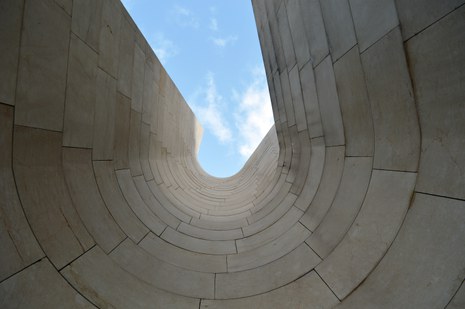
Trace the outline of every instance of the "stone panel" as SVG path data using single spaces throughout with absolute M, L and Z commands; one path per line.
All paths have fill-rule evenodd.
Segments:
M 465 276 L 464 270 L 465 242 L 465 202 L 422 194 L 416 194 L 414 201 L 400 232 L 391 248 L 377 267 L 362 285 L 337 308 L 358 308 L 362 307 L 375 308 L 423 308 L 427 309 L 438 308 L 444 308 L 457 290 Z
M 71 34 L 70 51 L 68 69 L 64 122 L 63 145 L 72 147 L 91 148 L 93 143 L 93 131 L 96 96 L 97 64 L 97 54 L 76 36 Z
M 0 283 L 0 303 L 1 307 L 6 309 L 21 308 L 58 308 L 66 304 L 66 308 L 97 308 L 73 289 L 53 267 L 47 259 L 44 259 L 39 262 L 34 264 L 16 275 Z
M 16 83 L 17 77 L 19 51 L 22 20 L 22 16 L 24 5 L 24 0 L 5 0 L 0 3 L 0 20 L 2 21 L 0 24 L 0 42 L 3 42 L 0 46 L 0 67 L 2 71 L 0 75 L 0 102 L 11 105 L 15 104 Z
M 374 168 L 407 171 L 416 171 L 418 167 L 420 144 L 420 134 L 413 93 L 401 36 L 399 28 L 396 28 L 361 55 L 372 111 L 375 137 L 375 145 Z
M 16 186 L 12 170 L 12 157 L 13 117 L 13 108 L 0 103 L 0 145 L 2 145 L 2 151 L 0 151 L 0 246 L 1 250 L 0 259 L 0 281 L 2 281 L 11 275 L 34 262 L 43 257 L 44 255 L 31 230 L 24 213 L 17 193 Z
M 465 106 L 464 102 L 465 58 L 465 40 L 463 39 L 465 31 L 465 7 L 463 6 L 407 42 L 407 49 L 416 98 L 422 137 L 419 175 L 417 190 L 434 194 L 465 199 L 465 145 L 464 132 Z
M 13 164 L 18 191 L 28 221 L 36 237 L 47 256 L 55 266 L 59 269 L 66 265 L 94 245 L 94 241 L 85 228 L 72 203 L 65 181 L 62 164 L 62 134 L 38 129 L 16 126 L 15 130 L 14 149 L 15 154 Z
M 99 68 L 97 69 L 96 88 L 96 95 L 93 139 L 92 156 L 93 160 L 112 160 L 114 155 L 113 153 L 115 138 L 115 127 L 116 101 L 117 97 L 116 90 L 116 82 L 114 78 Z
M 352 15 L 348 0 L 320 0 L 320 3 L 326 31 L 328 39 L 329 47 L 333 60 L 336 61 L 357 43 L 352 17 Z
M 409 39 L 429 26 L 461 5 L 465 3 L 465 0 L 444 0 L 440 1 L 430 0 L 396 0 L 396 6 L 401 24 L 402 34 L 405 41 Z
M 23 26 L 21 42 L 15 117 L 15 124 L 58 131 L 62 131 L 65 96 L 71 18 L 52 0 L 37 1 L 33 0 L 28 0 L 25 5 Z
M 354 47 L 342 57 L 334 64 L 334 69 L 342 115 L 346 144 L 346 154 L 349 156 L 373 156 L 374 150 L 374 138 L 372 114 L 366 86 L 364 73 L 362 67 L 358 47 Z
M 102 6 L 104 1 L 86 0 L 77 0 L 73 2 L 72 20 L 71 25 L 72 32 L 88 45 L 95 51 L 97 52 L 99 51 L 100 29 L 101 22 Z
M 399 24 L 396 8 L 394 0 L 373 0 L 369 1 L 359 0 L 349 0 L 359 47 L 362 52 L 384 36 Z
M 338 95 L 335 80 L 333 68 L 330 55 L 322 63 L 315 68 L 315 77 L 322 123 L 326 146 L 337 146 L 344 145 L 345 141 L 344 136 L 344 131 Z

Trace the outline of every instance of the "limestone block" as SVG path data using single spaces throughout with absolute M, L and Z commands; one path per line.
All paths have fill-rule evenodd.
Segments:
M 305 212 L 314 198 L 318 188 L 323 172 L 325 157 L 325 148 L 323 138 L 318 138 L 311 140 L 311 153 L 310 162 L 308 168 L 307 177 L 301 192 L 295 202 L 295 206 Z
M 326 146 L 337 146 L 344 145 L 345 141 L 344 136 L 344 130 L 336 85 L 333 67 L 330 55 L 315 68 L 315 76 L 318 98 L 320 112 Z
M 360 308 L 360 306 L 376 308 L 444 308 L 458 289 L 464 277 L 465 235 L 465 203 L 461 201 L 421 194 L 416 194 L 413 204 L 395 241 L 383 259 L 373 272 L 359 288 L 343 302 L 340 308 Z M 454 304 L 454 298 L 450 304 Z M 448 309 L 454 307 L 449 305 Z M 460 304 L 458 308 L 463 308 Z
M 388 249 L 395 237 L 403 221 L 409 205 L 416 179 L 416 173 L 410 173 L 374 170 L 372 176 L 366 197 L 359 214 L 344 238 L 334 250 L 316 269 L 323 279 L 339 299 L 343 299 L 355 289 L 375 267 Z
M 283 2 L 279 7 L 277 13 L 277 19 L 279 30 L 280 35 L 285 58 L 287 70 L 291 69 L 296 65 L 296 60 L 294 48 L 291 34 L 289 24 L 286 8 Z
M 311 61 L 310 48 L 309 43 L 307 39 L 306 29 L 304 24 L 305 20 L 302 18 L 301 9 L 301 3 L 298 1 L 293 1 L 285 0 L 285 6 L 287 11 L 288 19 L 290 30 L 292 37 L 296 60 L 298 65 L 299 70 L 306 62 Z M 263 51 L 269 50 L 271 47 L 266 46 L 265 48 L 261 47 Z
M 307 63 L 300 72 L 300 77 L 301 81 L 302 91 L 306 115 L 308 129 L 310 138 L 314 138 L 323 136 L 323 130 L 320 113 L 320 108 L 318 103 L 318 99 L 315 78 L 315 76 L 312 65 Z
M 346 156 L 373 156 L 374 150 L 374 138 L 372 114 L 366 86 L 364 73 L 362 67 L 358 47 L 356 46 L 349 51 L 334 64 L 334 70 L 339 99 L 342 115 L 346 144 Z
M 145 55 L 143 51 L 136 43 L 134 49 L 134 54 L 133 58 L 134 60 L 133 64 L 132 81 L 132 95 L 131 106 L 134 111 L 141 113 L 142 111 L 142 103 L 144 91 L 144 85 Z
M 201 300 L 201 308 L 218 309 L 254 308 L 306 308 L 311 304 L 314 308 L 329 309 L 338 303 L 337 299 L 318 276 L 315 272 L 311 272 L 286 286 L 277 289 L 266 293 L 255 296 L 229 300 Z
M 0 102 L 14 106 L 15 102 L 16 82 L 17 76 L 20 39 L 22 20 L 22 14 L 24 6 L 24 0 L 8 0 L 2 2 L 0 5 L 0 20 L 2 21 L 0 25 L 0 42 L 2 42 L 0 49 L 0 67 L 2 71 L 0 75 Z
M 236 240 L 237 252 L 243 252 L 257 248 L 277 238 L 282 234 L 288 230 L 295 224 L 296 224 L 302 215 L 302 211 L 295 207 L 291 207 L 279 220 L 269 227 L 265 229 L 260 232 L 244 238 Z
M 94 245 L 94 241 L 85 228 L 72 203 L 65 181 L 62 163 L 62 133 L 17 126 L 14 133 L 14 157 L 13 165 L 17 187 L 23 208 L 29 223 L 36 237 L 42 248 L 55 267 L 59 269 L 66 265 Z
M 361 207 L 367 191 L 372 171 L 372 157 L 346 157 L 344 165 L 344 169 L 339 187 L 330 209 L 321 222 L 307 241 L 309 245 L 321 258 L 325 258 L 337 245 L 341 240 L 354 221 Z
M 124 198 L 119 187 L 115 173 L 113 169 L 113 165 L 111 161 L 93 161 L 93 164 L 96 181 L 103 199 L 108 209 L 115 220 L 124 232 L 130 238 L 136 242 L 140 241 L 149 231 L 147 227 L 140 221 L 131 209 Z
M 298 173 L 299 169 L 300 158 L 301 152 L 301 146 L 299 140 L 299 138 L 296 125 L 289 128 L 290 142 L 290 150 L 292 153 L 291 161 L 290 164 L 287 178 L 286 179 L 287 182 L 294 183 L 295 181 L 296 174 Z
M 119 53 L 120 29 L 122 14 L 119 1 L 105 0 L 102 5 L 102 12 L 100 26 L 99 51 L 98 66 L 117 79 Z
M 322 11 L 320 5 L 320 1 L 316 0 L 303 0 L 293 1 L 287 0 L 289 4 L 290 2 L 298 3 L 301 16 L 305 16 L 302 18 L 305 28 L 306 38 L 301 38 L 307 41 L 310 49 L 311 59 L 312 66 L 316 66 L 328 55 L 329 51 L 325 27 L 323 20 Z
M 304 188 L 307 177 L 309 172 L 309 168 L 311 160 L 311 145 L 307 130 L 299 132 L 299 136 L 298 140 L 301 150 L 299 163 L 294 182 L 293 183 L 290 192 L 299 196 Z
M 420 133 L 411 83 L 399 28 L 396 28 L 361 55 L 373 116 L 375 139 L 375 147 L 374 168 L 404 171 L 416 171 L 418 167 L 420 144 Z
M 72 15 L 71 28 L 72 32 L 77 36 L 95 51 L 99 51 L 100 30 L 103 1 L 85 0 L 77 0 L 73 2 Z
M 134 176 L 142 175 L 142 171 L 140 163 L 140 141 L 141 119 L 141 114 L 131 109 L 130 118 L 128 154 L 129 160 L 129 166 L 131 171 L 131 175 Z
M 131 100 L 120 93 L 118 91 L 116 97 L 115 118 L 114 155 L 115 169 L 120 169 L 129 168 L 128 148 L 129 142 L 129 136 L 131 113 Z
M 109 252 L 117 246 L 126 236 L 118 226 L 110 214 L 103 201 L 95 180 L 91 157 L 91 150 L 63 147 L 63 164 L 66 183 L 67 183 L 71 198 L 76 209 L 85 226 L 96 242 L 105 252 Z
M 464 94 L 463 81 L 465 77 L 465 42 L 462 37 L 465 30 L 465 8 L 461 7 L 407 42 L 407 48 L 411 75 L 414 85 L 415 95 L 420 122 L 422 139 L 419 175 L 417 186 L 418 191 L 465 199 L 465 179 L 464 175 L 465 159 L 464 122 L 465 117 Z
M 47 259 L 43 259 L 40 261 L 30 266 L 30 267 L 0 283 L 0 304 L 2 308 L 57 308 L 62 307 L 65 303 L 67 308 L 97 308 L 73 289 L 59 274 L 53 267 Z
M 311 200 L 307 201 L 310 204 L 305 207 L 306 211 L 300 221 L 310 230 L 314 231 L 324 217 L 331 205 L 337 192 L 344 168 L 344 152 L 345 148 L 342 146 L 337 147 L 330 147 L 326 148 L 326 152 L 320 155 L 325 157 L 320 159 L 318 163 L 322 165 L 322 176 L 315 180 L 319 184 L 317 188 L 314 187 L 314 190 L 318 189 Z M 324 165 L 321 163 L 324 159 Z
M 128 238 L 116 248 L 109 256 L 114 260 L 125 270 L 131 273 L 138 278 L 160 289 L 181 295 L 197 298 L 214 298 L 214 281 L 215 275 L 211 273 L 205 273 L 184 269 L 162 261 L 151 255 L 130 240 Z
M 159 235 L 163 232 L 167 225 L 156 216 L 148 207 L 142 199 L 135 185 L 129 170 L 120 170 L 116 171 L 116 174 L 120 188 L 126 200 L 130 207 L 139 219 L 151 231 L 157 235 Z
M 140 139 L 140 161 L 141 167 L 145 180 L 148 181 L 153 180 L 154 178 L 150 165 L 149 161 L 150 155 L 149 156 L 150 148 L 150 144 L 153 140 L 153 135 L 150 131 L 150 125 L 143 123 L 141 124 Z
M 231 220 L 227 222 L 223 222 L 207 221 L 203 219 L 193 217 L 190 223 L 191 225 L 203 228 L 214 230 L 220 230 L 235 229 L 241 227 L 247 226 L 248 224 L 247 219 L 245 218 L 240 218 L 235 220 Z
M 233 255 L 228 255 L 227 262 L 228 268 L 228 272 L 235 272 L 242 271 L 259 267 L 278 259 L 295 249 L 304 242 L 306 238 L 310 236 L 311 232 L 301 225 L 302 224 L 297 223 L 290 229 L 274 240 L 262 246 L 252 250 L 238 253 Z
M 276 12 L 271 2 L 266 2 L 266 6 L 269 26 L 272 40 L 273 48 L 275 54 L 276 60 L 272 59 L 272 61 L 277 61 L 277 69 L 278 73 L 283 72 L 286 67 L 286 63 L 285 56 L 283 48 L 283 44 L 281 40 L 281 35 L 280 35 Z
M 464 3 L 464 0 L 446 0 L 442 1 L 426 0 L 396 0 L 396 5 L 401 25 L 401 28 L 404 41 L 406 41 L 416 34 L 420 32 Z
M 367 2 L 362 0 L 349 0 L 359 47 L 361 52 L 365 51 L 369 47 L 389 32 L 399 24 L 396 8 L 394 0 L 375 0 Z
M 295 280 L 315 267 L 320 261 L 317 255 L 305 244 L 301 244 L 298 248 L 281 258 L 261 267 L 256 268 L 240 272 L 220 274 L 216 274 L 215 299 L 223 299 L 245 297 L 260 294 L 278 288 Z
M 298 68 L 299 67 L 295 66 L 289 73 L 289 79 L 291 91 L 291 94 L 295 116 L 297 126 L 297 130 L 300 131 L 307 129 L 307 123 L 302 94 L 302 89 L 300 77 Z
M 113 153 L 115 137 L 115 127 L 116 105 L 116 101 L 117 97 L 116 92 L 116 80 L 104 71 L 99 68 L 97 69 L 96 88 L 96 96 L 94 116 L 94 125 L 92 155 L 93 160 L 109 160 L 113 159 Z
M 293 194 L 289 192 L 282 201 L 278 202 L 276 207 L 270 209 L 266 214 L 266 216 L 247 226 L 242 228 L 244 236 L 250 236 L 259 232 L 269 227 L 279 220 L 283 216 L 290 210 L 294 203 L 297 197 Z
M 182 248 L 188 250 L 199 253 L 212 254 L 219 254 L 217 255 L 237 253 L 235 242 L 231 240 L 223 241 L 219 241 L 205 240 L 189 236 L 178 232 L 169 227 L 167 227 L 161 236 L 161 238 L 170 243 L 174 245 Z
M 72 147 L 91 148 L 93 143 L 93 131 L 96 96 L 97 64 L 97 54 L 76 36 L 72 34 L 71 37 L 66 96 L 64 122 L 63 145 Z
M 178 230 L 180 232 L 197 238 L 209 240 L 230 240 L 239 239 L 243 237 L 242 230 L 240 229 L 236 229 L 221 231 L 210 230 L 204 229 L 187 224 L 183 222 L 179 225 Z
M 118 84 L 117 82 L 118 91 L 130 98 L 132 97 L 132 79 L 134 59 L 135 37 L 134 31 L 126 17 L 123 16 L 121 19 L 119 44 L 118 63 L 118 72 L 117 76 Z
M 263 198 L 253 201 L 254 207 L 250 210 L 254 213 L 251 216 L 247 217 L 247 222 L 251 223 L 255 222 L 266 216 L 268 214 L 285 198 L 289 191 L 292 185 L 288 182 L 286 182 L 286 174 L 279 174 L 279 179 L 275 182 L 273 186 L 270 186 L 272 189 L 261 196 Z
M 94 247 L 85 254 L 61 271 L 61 273 L 75 289 L 100 308 L 105 307 L 128 308 L 171 308 L 176 309 L 180 308 L 193 309 L 198 308 L 199 304 L 199 300 L 169 293 L 154 287 L 122 269 L 98 247 Z
M 59 6 L 69 15 L 71 15 L 72 11 L 73 3 L 72 5 L 73 0 L 54 0 L 58 6 Z
M 167 242 L 150 232 L 138 245 L 157 258 L 165 262 L 187 269 L 201 272 L 214 273 L 221 273 L 227 271 L 226 256 L 222 255 L 211 255 L 198 253 L 182 249 Z
M 142 199 L 152 212 L 158 217 L 165 223 L 175 229 L 179 226 L 180 220 L 171 214 L 168 210 L 163 207 L 152 193 L 149 188 L 143 176 L 136 176 L 138 177 L 133 177 L 134 183 Z
M 275 92 L 276 98 L 276 100 L 280 123 L 286 122 L 287 120 L 286 112 L 284 107 L 283 90 L 281 87 L 281 81 L 280 77 L 279 72 L 276 72 L 273 76 L 273 88 Z
M 144 86 L 142 102 L 142 121 L 147 124 L 150 124 L 152 118 L 151 114 L 156 101 L 155 100 L 156 90 L 157 84 L 159 81 L 155 79 L 155 71 L 154 73 L 155 68 L 154 59 L 148 58 L 145 63 L 144 80 Z
M 192 217 L 186 214 L 174 206 L 170 200 L 165 195 L 160 189 L 158 185 L 153 181 L 152 181 L 147 182 L 147 183 L 151 192 L 155 196 L 162 206 L 178 219 L 184 222 L 191 222 Z
M 287 123 L 288 126 L 290 127 L 296 124 L 296 117 L 295 115 L 293 103 L 291 90 L 289 76 L 287 71 L 285 71 L 280 74 L 280 83 L 282 91 L 284 107 L 286 115 Z
M 25 267 L 42 258 L 44 255 L 32 232 L 24 214 L 17 192 L 11 164 L 12 162 L 12 154 L 13 120 L 14 116 L 12 107 L 0 104 L 0 145 L 2 145 L 2 150 L 0 153 L 0 245 L 2 254 L 0 254 L 0 282 Z
M 462 283 L 461 287 L 459 289 L 445 309 L 459 309 L 465 307 L 465 285 Z
M 343 55 L 354 46 L 355 46 L 357 42 L 352 18 L 352 14 L 348 0 L 320 0 L 320 3 L 329 45 L 329 48 L 331 52 L 332 58 L 335 62 Z
M 69 44 L 71 18 L 52 0 L 27 1 L 25 5 L 19 64 L 15 117 L 15 124 L 59 131 L 63 130 L 63 119 Z

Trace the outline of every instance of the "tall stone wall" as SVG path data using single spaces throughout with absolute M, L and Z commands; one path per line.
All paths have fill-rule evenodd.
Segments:
M 465 8 L 463 0 L 252 0 L 273 107 L 275 124 L 240 172 L 229 178 L 214 178 L 203 171 L 196 157 L 202 134 L 202 128 L 119 0 L 4 0 L 0 2 L 0 274 L 0 308 L 116 307 L 125 308 L 464 308 L 465 304 L 465 104 Z

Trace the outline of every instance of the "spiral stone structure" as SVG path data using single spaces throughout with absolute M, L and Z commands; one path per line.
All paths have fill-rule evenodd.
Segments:
M 119 0 L 4 0 L 0 1 L 0 308 L 337 308 L 465 308 L 465 32 L 464 0 L 252 0 L 276 123 L 240 172 L 225 179 L 211 177 L 199 167 L 196 157 L 202 134 L 200 124 Z

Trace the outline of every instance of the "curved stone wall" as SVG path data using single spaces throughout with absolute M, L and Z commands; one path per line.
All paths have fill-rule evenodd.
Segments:
M 0 308 L 116 307 L 129 308 L 465 308 L 465 10 L 464 0 L 437 1 L 431 0 L 252 0 L 276 123 L 240 172 L 230 178 L 215 178 L 205 173 L 195 159 L 203 130 L 143 36 L 118 0 L 5 0 L 0 3 L 0 158 Z

